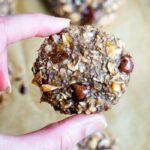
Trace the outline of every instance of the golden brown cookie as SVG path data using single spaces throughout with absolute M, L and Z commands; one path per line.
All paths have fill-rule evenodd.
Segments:
M 46 39 L 42 45 L 38 52 L 38 57 L 35 62 L 32 69 L 34 76 L 33 83 L 39 86 L 42 92 L 42 96 L 41 101 L 45 101 L 51 104 L 54 108 L 54 109 L 66 114 L 79 114 L 83 113 L 88 114 L 99 112 L 109 109 L 113 105 L 117 103 L 122 94 L 126 91 L 129 81 L 131 73 L 133 69 L 133 63 L 132 58 L 126 51 L 124 44 L 119 39 L 114 36 L 107 33 L 101 29 L 90 26 L 80 26 L 78 27 L 72 26 L 65 29 L 61 33 L 55 34 Z

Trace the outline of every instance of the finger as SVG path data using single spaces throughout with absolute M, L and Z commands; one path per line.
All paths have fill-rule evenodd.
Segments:
M 74 116 L 61 122 L 57 124 L 53 125 L 53 128 L 55 128 L 55 134 L 58 135 L 59 135 L 60 142 L 58 143 L 59 147 L 58 148 L 65 150 L 69 150 L 73 148 L 73 146 L 83 139 L 84 138 L 97 131 L 99 131 L 106 127 L 107 125 L 106 121 L 104 117 L 105 116 L 99 115 L 101 114 L 98 114 L 94 115 L 86 115 Z
M 5 31 L 7 35 L 7 38 L 8 44 L 12 43 L 19 40 L 29 38 L 34 36 L 43 37 L 48 36 L 55 33 L 59 32 L 64 28 L 69 26 L 69 24 L 70 20 L 62 18 L 54 17 L 38 13 L 35 13 L 31 14 L 25 14 L 10 16 L 4 17 L 0 20 L 3 20 L 5 28 Z
M 7 57 L 6 44 L 5 46 L 6 41 L 5 37 L 1 34 L 0 39 L 1 42 L 0 47 L 0 91 L 2 91 L 6 89 L 7 87 L 8 89 L 8 85 L 11 85 L 7 83 L 9 83 L 7 64 Z
M 98 114 L 93 114 L 95 115 L 81 115 L 73 116 L 65 120 L 51 125 L 45 128 L 40 130 L 37 132 L 32 133 L 17 137 L 15 140 L 18 144 L 19 142 L 18 146 L 22 147 L 22 148 L 30 150 L 31 149 L 41 150 L 42 149 L 50 149 L 57 150 L 59 149 L 64 150 L 68 150 L 72 149 L 73 146 L 81 140 L 94 132 L 101 130 L 107 126 L 106 121 L 104 117 L 102 115 Z M 12 141 L 14 140 L 13 138 Z M 32 149 L 31 147 L 32 144 Z
M 10 83 L 8 77 L 7 60 L 6 49 L 6 45 L 14 42 L 19 40 L 29 38 L 35 36 L 39 36 L 44 37 L 42 36 L 47 36 L 54 33 L 59 32 L 64 28 L 68 26 L 69 26 L 69 20 L 67 19 L 62 18 L 58 18 L 46 15 L 36 13 L 34 14 L 26 14 L 11 16 L 4 17 L 0 17 L 0 62 L 0 91 L 6 90 L 6 88 L 10 89 Z

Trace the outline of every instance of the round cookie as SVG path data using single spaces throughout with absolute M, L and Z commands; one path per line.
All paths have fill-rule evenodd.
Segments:
M 120 7 L 124 0 L 47 0 L 49 5 L 48 6 L 51 11 L 56 15 L 64 17 L 70 18 L 73 24 L 79 24 L 83 25 L 88 24 L 93 24 L 100 25 L 104 26 L 110 24 L 116 17 L 116 13 L 119 7 Z
M 117 142 L 118 140 L 110 135 L 108 132 L 104 131 L 100 131 L 98 132 L 93 134 L 84 139 L 77 144 L 73 149 L 74 150 L 118 150 Z
M 132 57 L 127 53 L 124 45 L 119 39 L 112 35 L 107 34 L 106 32 L 98 28 L 93 27 L 88 25 L 89 26 L 80 26 L 78 27 L 74 26 L 64 29 L 61 33 L 55 34 L 46 39 L 42 45 L 38 52 L 38 57 L 35 62 L 32 69 L 34 76 L 33 83 L 39 86 L 42 92 L 42 96 L 41 101 L 45 101 L 51 104 L 54 108 L 54 109 L 66 114 L 79 114 L 83 113 L 88 114 L 100 112 L 109 109 L 112 105 L 116 104 L 123 93 L 125 92 L 129 82 L 130 74 L 133 70 L 133 66 Z

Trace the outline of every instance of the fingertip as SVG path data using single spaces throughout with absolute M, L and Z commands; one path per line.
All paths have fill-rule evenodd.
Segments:
M 39 13 L 30 13 L 28 14 L 23 14 L 10 16 L 5 18 L 6 19 L 5 23 L 5 27 L 7 36 L 7 42 L 8 44 L 13 43 L 19 40 L 28 38 L 36 36 L 39 37 L 44 37 L 57 33 L 61 32 L 62 30 L 70 25 L 70 20 L 65 18 L 56 17 L 43 14 Z
M 70 26 L 70 19 L 58 17 L 48 16 L 50 19 L 49 20 L 49 24 L 46 25 L 48 30 L 47 33 L 49 35 L 56 33 L 62 32 L 61 31 L 65 28 L 66 28 Z
M 27 14 L 27 15 L 32 16 L 35 18 L 37 26 L 35 26 L 36 28 L 36 32 L 37 32 L 36 36 L 43 37 L 51 35 L 57 33 L 61 32 L 64 28 L 66 28 L 70 26 L 70 19 L 59 17 L 52 16 L 39 13 L 35 13 L 31 14 Z

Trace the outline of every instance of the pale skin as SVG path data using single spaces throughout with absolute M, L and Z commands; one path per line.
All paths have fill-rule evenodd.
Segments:
M 107 126 L 107 124 L 104 116 L 100 114 L 95 114 L 91 115 L 76 115 L 70 117 L 64 120 L 47 126 L 37 131 L 23 135 L 18 136 L 14 136 L 4 135 L 0 134 L 0 149 L 5 150 L 11 149 L 12 150 L 71 150 L 73 146 L 85 137 L 97 131 L 101 130 Z M 35 13 L 37 14 L 26 14 L 11 16 L 4 17 L 0 17 L 0 91 L 4 91 L 10 88 L 10 84 L 8 76 L 7 55 L 7 46 L 20 40 L 29 38 L 34 37 L 46 37 L 52 34 L 59 32 L 64 28 L 69 26 L 69 20 L 67 19 L 54 17 Z

